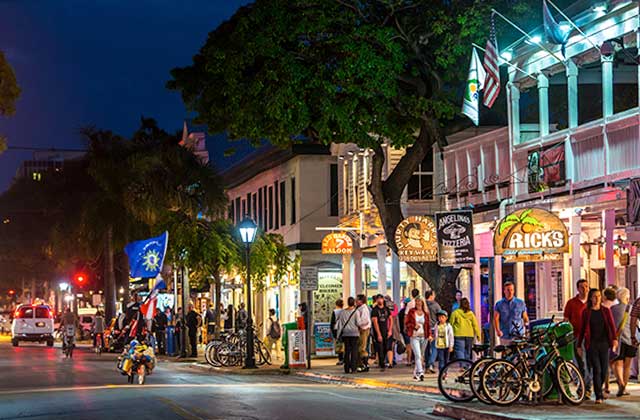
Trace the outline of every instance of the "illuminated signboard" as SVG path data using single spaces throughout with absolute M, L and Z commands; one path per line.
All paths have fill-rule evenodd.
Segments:
M 521 261 L 548 261 L 561 259 L 563 253 L 567 253 L 569 249 L 567 229 L 561 219 L 549 211 L 537 208 L 528 208 L 511 213 L 499 222 L 494 233 L 494 251 L 496 255 L 502 255 L 506 262 Z
M 403 220 L 398 226 L 395 233 L 395 239 L 398 250 L 398 256 L 400 261 L 418 262 L 421 261 L 437 261 L 437 243 L 436 226 L 432 218 L 425 216 L 412 216 Z
M 323 238 L 322 243 L 322 254 L 351 254 L 352 252 L 353 245 L 351 237 L 345 233 L 331 233 Z

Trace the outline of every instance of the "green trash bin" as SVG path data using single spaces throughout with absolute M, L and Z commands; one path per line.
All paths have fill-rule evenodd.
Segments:
M 550 342 L 555 338 L 558 345 L 558 349 L 561 357 L 567 361 L 574 361 L 574 337 L 572 325 L 568 322 L 560 322 L 560 323 L 550 328 L 549 329 L 548 334 L 543 343 L 547 352 L 551 351 Z M 531 322 L 531 332 L 545 332 L 552 321 L 551 319 L 542 319 Z M 558 396 L 557 390 L 553 389 L 547 398 L 557 398 Z M 543 381 L 547 384 L 552 380 L 546 373 Z
M 283 368 L 289 368 L 288 334 L 288 330 L 289 331 L 298 329 L 297 322 L 291 322 L 282 324 L 283 332 L 281 342 L 282 340 L 282 344 L 285 354 Z

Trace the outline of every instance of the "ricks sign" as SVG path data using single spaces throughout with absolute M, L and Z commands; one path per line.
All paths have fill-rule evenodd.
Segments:
M 500 221 L 494 233 L 494 254 L 502 255 L 505 261 L 517 262 L 522 261 L 547 261 L 560 259 L 563 253 L 567 253 L 569 249 L 568 242 L 568 232 L 563 222 L 554 214 L 540 208 L 531 208 L 516 211 Z
M 351 238 L 348 234 L 344 233 L 330 233 L 323 238 L 322 243 L 322 254 L 339 254 L 343 255 L 352 253 L 353 243 Z
M 398 250 L 398 256 L 400 261 L 416 262 L 425 261 L 437 261 L 437 245 L 436 226 L 432 218 L 424 216 L 412 216 L 403 220 L 398 226 L 395 233 L 395 239 Z

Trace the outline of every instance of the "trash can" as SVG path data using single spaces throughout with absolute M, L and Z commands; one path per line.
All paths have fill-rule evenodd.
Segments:
M 175 333 L 174 326 L 167 326 L 166 329 L 166 343 L 165 341 L 166 349 L 166 354 L 170 356 L 175 356 L 176 352 L 175 341 Z
M 283 331 L 281 340 L 284 351 L 285 352 L 284 363 L 282 367 L 287 368 L 289 367 L 289 360 L 288 337 L 288 331 L 297 330 L 298 326 L 297 322 L 290 322 L 282 324 Z

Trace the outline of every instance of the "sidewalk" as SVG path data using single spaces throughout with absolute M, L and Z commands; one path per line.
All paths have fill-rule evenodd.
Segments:
M 616 385 L 612 384 L 611 388 L 615 393 L 602 405 L 595 405 L 593 400 L 585 402 L 578 407 L 559 404 L 554 400 L 534 407 L 521 403 L 508 407 L 489 406 L 475 400 L 468 403 L 453 403 L 440 396 L 436 374 L 427 374 L 423 382 L 413 380 L 413 369 L 404 365 L 382 371 L 372 364 L 369 373 L 345 374 L 342 366 L 336 366 L 336 359 L 312 360 L 312 370 L 295 370 L 291 373 L 312 380 L 402 391 L 427 393 L 436 396 L 441 402 L 437 403 L 432 413 L 450 418 L 471 420 L 478 419 L 514 420 L 553 419 L 563 419 L 567 417 L 580 417 L 580 420 L 601 419 L 640 419 L 640 385 L 633 381 L 629 386 L 630 396 L 615 398 Z

